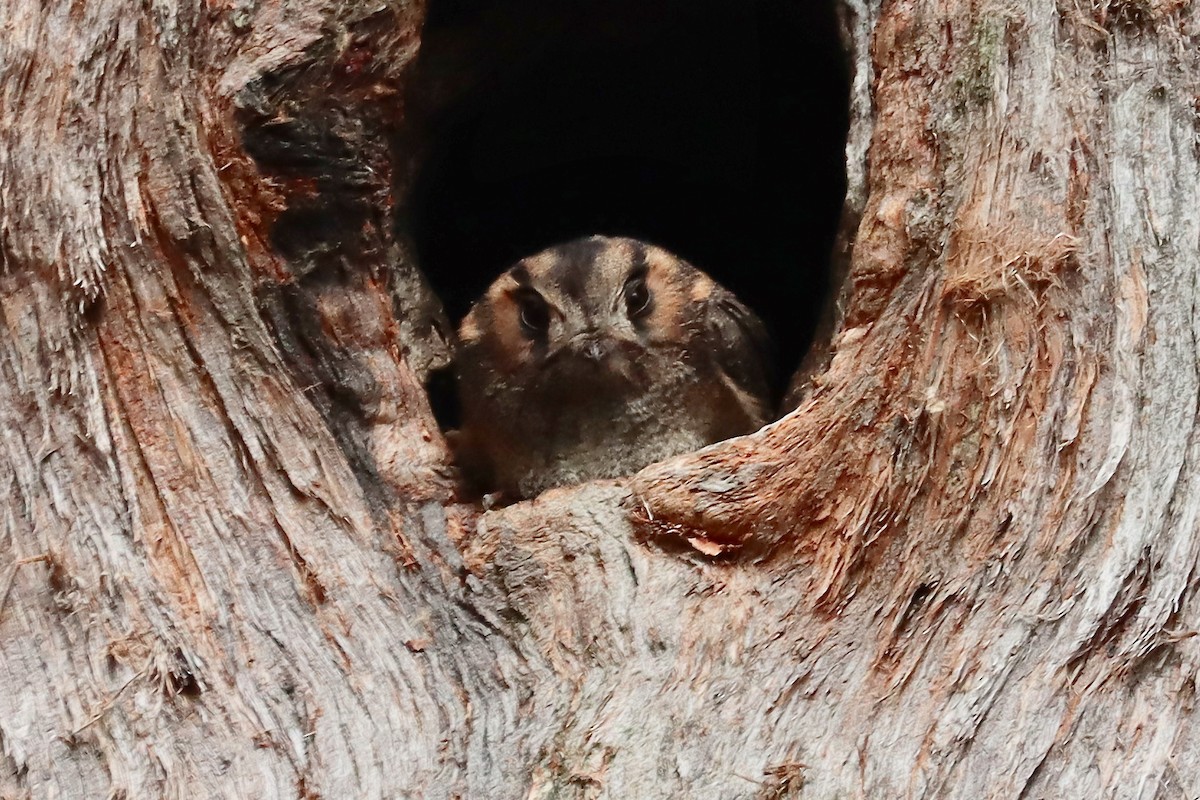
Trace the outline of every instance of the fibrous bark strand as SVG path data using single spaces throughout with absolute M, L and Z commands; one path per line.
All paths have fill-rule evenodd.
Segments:
M 830 360 L 794 413 L 760 432 L 649 468 L 630 480 L 552 491 L 535 501 L 488 512 L 456 502 L 445 449 L 420 384 L 447 355 L 443 321 L 395 217 L 412 168 L 402 148 L 406 73 L 419 45 L 420 4 L 73 5 L 12 2 L 0 14 L 0 255 L 0 422 L 4 525 L 0 547 L 0 794 L 7 796 L 601 797 L 1192 796 L 1199 781 L 1192 716 L 1196 669 L 1197 343 L 1199 17 L 1189 1 L 1091 4 L 901 0 L 844 5 L 855 75 L 847 211 L 850 265 Z

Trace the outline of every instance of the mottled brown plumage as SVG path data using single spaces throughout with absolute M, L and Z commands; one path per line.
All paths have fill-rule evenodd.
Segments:
M 485 488 L 502 490 L 517 497 L 531 497 L 549 487 L 630 474 L 646 464 L 756 429 L 768 419 L 770 384 L 767 336 L 758 317 L 702 271 L 660 248 L 627 238 L 592 237 L 569 242 L 524 259 L 500 276 L 462 321 L 457 368 L 463 416 L 459 459 Z

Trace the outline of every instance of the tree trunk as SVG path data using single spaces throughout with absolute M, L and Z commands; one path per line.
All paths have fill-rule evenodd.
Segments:
M 761 432 L 648 468 L 632 479 L 552 491 L 537 500 L 487 512 L 460 502 L 421 383 L 449 355 L 445 322 L 396 219 L 412 169 L 404 101 L 424 8 L 415 0 L 187 4 L 9 0 L 0 11 L 0 412 L 3 533 L 0 540 L 0 795 L 7 797 L 459 797 L 463 798 L 1195 797 L 1200 790 L 1200 740 L 1194 727 L 1199 489 L 1200 14 L 1189 0 L 1114 0 L 1092 3 L 843 0 L 846 40 L 855 69 L 843 249 L 846 278 L 825 365 L 813 373 L 797 410 Z

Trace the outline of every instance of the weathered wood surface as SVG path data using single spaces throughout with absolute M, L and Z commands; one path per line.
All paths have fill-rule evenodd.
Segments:
M 2 797 L 748 797 L 1195 797 L 1200 785 L 1195 727 L 1198 403 L 1200 12 L 1187 0 L 1063 4 L 901 0 L 844 4 L 856 72 L 847 215 L 852 259 L 831 361 L 797 412 L 758 434 L 648 469 L 631 481 L 579 487 L 484 515 L 455 502 L 444 448 L 419 387 L 422 374 L 445 358 L 444 326 L 393 219 L 410 167 L 403 154 L 404 89 L 419 38 L 420 4 L 240 3 L 223 6 L 12 1 L 0 7 L 0 419 L 4 523 L 0 540 L 0 789 Z

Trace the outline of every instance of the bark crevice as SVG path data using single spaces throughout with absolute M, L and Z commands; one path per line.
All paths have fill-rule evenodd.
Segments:
M 9 796 L 633 797 L 902 796 L 1082 796 L 1187 794 L 1200 748 L 1194 725 L 1200 500 L 1195 252 L 1200 240 L 1196 96 L 1200 73 L 1200 9 L 1180 0 L 1100 4 L 845 3 L 855 68 L 845 246 L 849 267 L 830 358 L 795 412 L 759 432 L 654 466 L 625 481 L 591 483 L 490 512 L 455 503 L 445 449 L 420 384 L 445 351 L 432 297 L 395 222 L 407 168 L 395 138 L 423 10 L 418 4 L 292 3 L 207 10 L 17 1 L 0 10 L 0 115 L 0 249 L 0 486 L 7 486 L 0 549 L 0 793 Z

